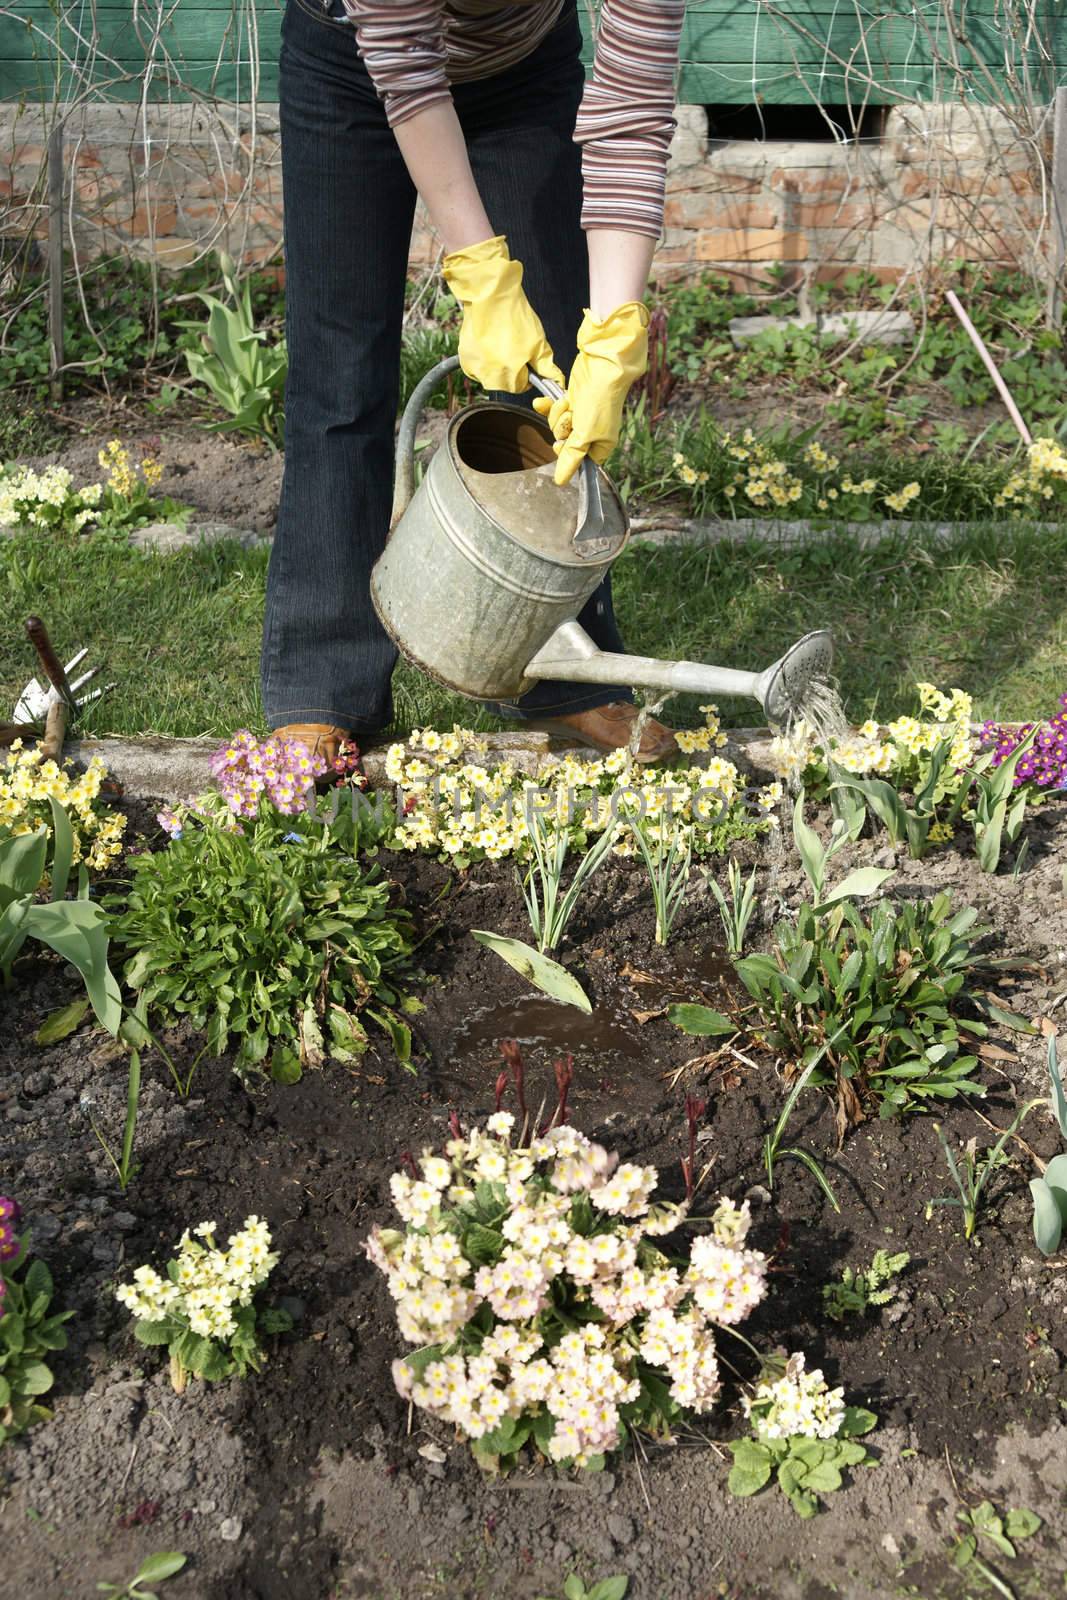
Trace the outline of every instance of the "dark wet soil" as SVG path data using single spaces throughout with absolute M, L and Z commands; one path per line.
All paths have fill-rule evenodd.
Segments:
M 770 1193 L 759 1150 L 784 1096 L 774 1061 L 746 1050 L 712 1053 L 668 1023 L 663 1009 L 676 998 L 728 1005 L 732 988 L 713 899 L 697 873 L 673 943 L 657 948 L 645 886 L 636 868 L 613 864 L 592 884 L 561 954 L 595 1002 L 591 1018 L 549 1004 L 468 935 L 472 926 L 523 935 L 523 904 L 507 867 L 457 874 L 434 862 L 388 857 L 421 930 L 427 981 L 412 1074 L 380 1043 L 352 1071 L 333 1064 L 290 1087 L 245 1088 L 223 1062 L 205 1063 L 182 1102 L 157 1058 L 147 1056 L 137 1146 L 140 1170 L 123 1196 L 93 1136 L 89 1113 L 113 1140 L 121 1134 L 127 1073 L 109 1040 L 87 1028 L 53 1048 L 33 1042 L 43 1016 L 78 992 L 59 962 L 32 954 L 19 962 L 0 1037 L 4 1193 L 15 1193 L 56 1276 L 58 1302 L 75 1310 L 69 1350 L 56 1359 L 55 1418 L 0 1452 L 6 1486 L 4 1594 L 66 1600 L 130 1575 L 147 1552 L 171 1548 L 190 1554 L 188 1571 L 165 1586 L 165 1600 L 325 1600 L 329 1596 L 522 1600 L 557 1594 L 574 1563 L 588 1580 L 625 1570 L 634 1600 L 970 1594 L 944 1560 L 958 1503 L 990 1497 L 1039 1511 L 1047 1527 L 1008 1574 L 1025 1594 L 1059 1580 L 1054 1520 L 1067 1487 L 1064 1263 L 1041 1259 L 1031 1244 L 1027 1182 L 1035 1168 L 1022 1150 L 996 1179 L 973 1246 L 947 1207 L 926 1218 L 926 1201 L 950 1191 L 931 1118 L 865 1122 L 836 1153 L 832 1108 L 814 1093 L 803 1099 L 788 1136 L 822 1160 L 841 1207 L 836 1214 L 801 1164 L 780 1161 Z M 736 1384 L 706 1424 L 577 1482 L 538 1469 L 488 1484 L 446 1429 L 409 1417 L 391 1385 L 390 1364 L 401 1348 L 384 1283 L 360 1251 L 371 1224 L 391 1219 L 387 1183 L 403 1152 L 442 1141 L 451 1107 L 473 1121 L 492 1110 L 502 1036 L 522 1041 L 530 1103 L 552 1096 L 554 1059 L 574 1054 L 573 1121 L 629 1158 L 657 1163 L 666 1195 L 680 1195 L 687 1091 L 707 1100 L 698 1146 L 709 1192 L 751 1197 L 757 1246 L 776 1252 L 772 1294 L 744 1329 L 761 1348 L 798 1348 L 879 1415 L 878 1465 L 802 1525 L 780 1498 L 730 1499 L 722 1441 L 740 1428 Z M 268 1218 L 282 1256 L 270 1287 L 297 1319 L 258 1378 L 172 1395 L 156 1353 L 137 1348 L 110 1290 L 140 1262 L 162 1263 L 185 1227 L 211 1217 L 227 1232 L 254 1211 Z M 900 859 L 892 888 L 906 895 L 945 886 L 992 922 L 991 949 L 1032 958 L 1003 998 L 1026 1015 L 1062 1014 L 1067 981 L 1067 803 L 1035 815 L 1029 864 L 1018 880 L 982 878 L 968 855 L 945 850 L 919 864 Z M 949 1137 L 989 1143 L 1021 1101 L 1044 1090 L 1041 1041 L 1007 1033 L 986 1069 L 987 1099 L 942 1108 Z M 825 1318 L 822 1285 L 884 1246 L 912 1254 L 897 1302 L 842 1326 Z M 778 855 L 762 871 L 754 943 L 765 942 L 779 903 L 801 898 L 800 872 Z M 1025 1128 L 1032 1149 L 1046 1158 L 1060 1143 L 1050 1118 L 1036 1112 Z M 886 861 L 883 843 L 859 845 L 855 859 Z M 752 1369 L 741 1349 L 725 1352 L 743 1375 Z

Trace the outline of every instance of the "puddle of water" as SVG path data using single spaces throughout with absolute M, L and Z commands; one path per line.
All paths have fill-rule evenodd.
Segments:
M 515 1038 L 523 1052 L 526 1081 L 526 1099 L 532 1113 L 544 1100 L 547 1114 L 557 1101 L 553 1063 L 564 1054 L 574 1056 L 574 1075 L 569 1102 L 577 1114 L 583 1105 L 596 1105 L 596 1121 L 634 1106 L 636 1091 L 639 1104 L 653 1104 L 663 1095 L 659 1063 L 635 1020 L 617 1005 L 599 1003 L 590 1016 L 559 1004 L 536 992 L 475 1010 L 454 1033 L 446 1062 L 434 1076 L 444 1097 L 457 1103 L 491 1102 L 494 1082 L 501 1068 L 500 1039 Z M 504 1104 L 514 1110 L 510 1093 Z
M 598 1005 L 589 1016 L 572 1007 L 564 1007 L 540 994 L 528 994 L 515 1001 L 502 1002 L 475 1011 L 455 1033 L 450 1054 L 456 1057 L 499 1055 L 498 1042 L 501 1038 L 515 1037 L 521 1047 L 538 1046 L 560 1053 L 573 1053 L 576 1059 L 606 1052 L 636 1057 L 646 1052 L 638 1036 L 638 1025 L 623 1015 L 617 1007 Z
M 455 1103 L 491 1103 L 494 1083 L 502 1065 L 499 1041 L 514 1037 L 523 1051 L 526 1074 L 526 1099 L 532 1111 L 543 1099 L 550 1110 L 556 1100 L 553 1064 L 562 1055 L 574 1056 L 574 1078 L 569 1099 L 576 1110 L 595 1103 L 598 1121 L 622 1109 L 630 1112 L 657 1104 L 665 1091 L 661 1076 L 665 1068 L 652 1031 L 634 1013 L 656 1012 L 677 1000 L 722 1000 L 730 963 L 718 950 L 672 949 L 662 971 L 644 974 L 630 967 L 614 977 L 606 993 L 603 982 L 593 1012 L 587 1015 L 536 992 L 474 1009 L 453 1034 L 443 1064 L 434 1074 L 442 1098 Z

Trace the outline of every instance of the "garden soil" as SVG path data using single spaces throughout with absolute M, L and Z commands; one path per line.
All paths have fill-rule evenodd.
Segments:
M 785 1092 L 773 1060 L 743 1052 L 700 1061 L 701 1042 L 681 1034 L 662 1014 L 672 999 L 730 1003 L 714 899 L 699 869 L 672 945 L 656 948 L 641 870 L 615 862 L 592 882 L 563 954 L 596 1003 L 592 1019 L 546 1003 L 468 934 L 472 925 L 522 935 L 522 904 L 508 866 L 455 873 L 431 861 L 383 857 L 419 924 L 426 1008 L 417 1018 L 416 1071 L 403 1069 L 381 1043 L 353 1070 L 334 1064 L 290 1086 L 245 1087 L 223 1061 L 202 1063 L 187 1101 L 180 1100 L 157 1056 L 146 1057 L 134 1181 L 122 1195 L 92 1129 L 120 1142 L 127 1069 L 108 1038 L 90 1028 L 51 1048 L 33 1039 L 44 1014 L 75 996 L 78 981 L 57 961 L 28 953 L 4 1002 L 2 1191 L 17 1196 L 56 1280 L 58 1305 L 73 1308 L 69 1349 L 55 1358 L 54 1416 L 5 1448 L 3 1596 L 72 1600 L 129 1577 L 146 1554 L 169 1548 L 189 1554 L 187 1570 L 165 1584 L 164 1600 L 522 1600 L 561 1595 L 565 1575 L 630 1574 L 632 1600 L 820 1600 L 826 1596 L 954 1598 L 993 1591 L 949 1562 L 958 1508 L 991 1497 L 1000 1509 L 1028 1506 L 1045 1520 L 1013 1562 L 986 1548 L 988 1565 L 1017 1596 L 1060 1593 L 1067 1471 L 1065 1261 L 1040 1257 L 1031 1240 L 1026 1150 L 998 1174 L 974 1244 L 963 1242 L 958 1211 L 925 1206 L 950 1188 L 931 1117 L 863 1123 L 836 1153 L 832 1109 L 815 1092 L 804 1097 L 788 1137 L 822 1158 L 842 1208 L 836 1215 L 801 1165 L 782 1161 L 769 1194 L 759 1152 Z M 533 1465 L 488 1482 L 447 1427 L 409 1412 L 394 1392 L 389 1366 L 402 1349 L 383 1279 L 362 1254 L 368 1229 L 391 1218 L 387 1184 L 403 1153 L 443 1142 L 450 1108 L 472 1122 L 492 1109 L 500 1037 L 522 1040 L 532 1106 L 552 1096 L 552 1061 L 565 1050 L 575 1055 L 574 1123 L 629 1158 L 658 1164 L 665 1194 L 679 1196 L 687 1091 L 705 1099 L 697 1165 L 712 1164 L 702 1193 L 752 1199 L 755 1244 L 775 1254 L 770 1293 L 744 1330 L 761 1347 L 798 1349 L 881 1419 L 869 1442 L 876 1457 L 803 1524 L 774 1489 L 741 1501 L 728 1494 L 726 1441 L 742 1430 L 737 1379 L 752 1376 L 751 1357 L 722 1336 L 729 1371 L 720 1408 L 669 1442 L 646 1440 L 602 1473 L 575 1477 Z M 259 1377 L 172 1394 L 160 1353 L 137 1346 L 112 1290 L 146 1260 L 161 1267 L 185 1227 L 211 1218 L 226 1235 L 253 1212 L 268 1218 L 282 1256 L 265 1295 L 296 1318 Z M 1067 803 L 1055 800 L 1031 814 L 1029 854 L 1019 875 L 982 876 L 963 843 L 916 864 L 866 840 L 851 860 L 896 866 L 892 889 L 906 898 L 944 887 L 991 925 L 988 950 L 1031 962 L 997 990 L 1005 1006 L 1067 1026 Z M 1046 1092 L 1043 1039 L 1004 1032 L 984 1064 L 985 1100 L 943 1106 L 948 1137 L 988 1145 L 1022 1100 Z M 839 1326 L 823 1315 L 821 1286 L 883 1247 L 912 1254 L 897 1301 Z M 760 853 L 758 943 L 804 892 L 792 855 L 772 843 Z M 1032 1150 L 1047 1158 L 1060 1142 L 1050 1115 L 1039 1108 L 1023 1129 Z M 176 1061 L 191 1061 L 195 1041 L 174 1035 Z

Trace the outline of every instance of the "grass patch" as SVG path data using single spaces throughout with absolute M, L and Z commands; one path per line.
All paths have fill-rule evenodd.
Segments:
M 836 636 L 838 677 L 852 718 L 910 710 L 916 678 L 972 691 L 977 714 L 1009 718 L 1049 716 L 1063 687 L 1067 640 L 1067 529 L 973 524 L 948 549 L 920 536 L 892 539 L 865 551 L 847 536 L 786 552 L 763 545 L 657 548 L 637 542 L 614 569 L 617 606 L 625 636 L 634 652 L 762 669 L 807 629 L 829 626 Z M 258 690 L 258 658 L 268 551 L 221 543 L 166 556 L 131 550 L 119 541 L 20 535 L 0 542 L 0 597 L 9 625 L 0 641 L 0 696 L 7 715 L 36 662 L 19 626 L 28 613 L 40 611 L 64 659 L 83 643 L 118 686 L 84 718 L 86 732 L 226 736 L 238 726 L 264 729 Z M 419 724 L 501 726 L 496 719 L 402 665 L 395 678 L 396 730 Z M 724 720 L 735 725 L 758 721 L 755 702 L 723 701 Z M 681 722 L 698 722 L 695 698 L 671 703 L 670 714 Z
M 61 445 L 66 436 L 41 407 L 27 405 L 24 399 L 0 388 L 0 462 L 44 453 Z

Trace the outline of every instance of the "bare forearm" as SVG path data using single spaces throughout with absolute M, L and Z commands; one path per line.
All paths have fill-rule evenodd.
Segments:
M 446 253 L 464 249 L 492 237 L 494 233 L 475 184 L 462 131 L 453 104 L 442 101 L 399 123 L 393 130 L 408 171 L 426 206 Z
M 620 306 L 644 297 L 656 241 L 650 236 L 618 229 L 596 228 L 586 232 L 590 277 L 590 309 L 594 318 L 602 320 Z

